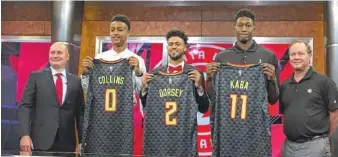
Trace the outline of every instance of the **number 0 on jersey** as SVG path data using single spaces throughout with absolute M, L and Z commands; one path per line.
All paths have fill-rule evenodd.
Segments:
M 116 97 L 117 97 L 116 93 L 116 89 L 106 89 L 105 94 L 105 102 L 104 100 L 105 104 L 104 103 L 105 107 L 104 107 L 106 112 L 115 112 L 117 109 Z

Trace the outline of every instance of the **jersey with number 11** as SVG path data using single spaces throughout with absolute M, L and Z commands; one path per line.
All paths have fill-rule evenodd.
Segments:
M 145 112 L 144 145 L 144 156 L 177 156 L 184 157 L 196 156 L 196 119 L 198 106 L 195 99 L 194 84 L 188 77 L 188 73 L 184 72 L 177 74 L 167 74 L 159 72 L 154 74 L 154 76 L 149 85 L 147 100 L 147 105 L 144 110 Z
M 93 60 L 94 66 L 89 72 L 89 85 L 87 93 L 84 119 L 83 142 L 83 153 L 95 154 L 94 156 L 106 155 L 111 156 L 118 156 L 122 154 L 133 155 L 133 85 L 132 72 L 127 59 L 123 59 L 114 61 L 107 61 L 95 59 Z
M 261 67 L 259 64 L 253 65 L 244 65 L 222 64 L 215 75 L 213 82 L 215 97 L 212 116 L 214 117 L 213 130 L 213 156 L 216 157 L 228 156 L 235 157 L 271 157 L 270 134 L 269 132 L 270 128 L 269 123 L 268 106 L 266 86 L 266 80 Z

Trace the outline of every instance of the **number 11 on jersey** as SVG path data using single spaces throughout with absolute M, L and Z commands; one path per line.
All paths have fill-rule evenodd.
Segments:
M 247 111 L 247 107 L 248 95 L 240 95 L 241 103 L 242 101 L 241 106 L 241 113 L 240 115 L 241 119 L 246 119 Z M 230 108 L 231 112 L 231 119 L 234 119 L 236 116 L 237 103 L 237 99 L 238 95 L 236 94 L 232 94 L 230 95 L 231 101 L 231 110 Z

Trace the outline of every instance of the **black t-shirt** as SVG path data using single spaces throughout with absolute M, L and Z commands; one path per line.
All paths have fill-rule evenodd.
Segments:
M 334 82 L 326 76 L 314 71 L 312 67 L 311 67 L 303 78 L 303 79 L 298 82 L 295 81 L 292 76 L 285 81 L 281 86 L 280 91 L 280 112 L 284 114 L 284 132 L 289 140 L 295 140 L 309 137 L 313 137 L 317 135 L 321 135 L 329 132 L 330 125 L 329 112 L 331 110 L 338 109 L 338 93 L 337 88 Z
M 267 87 L 268 99 L 269 103 L 274 104 L 277 100 L 278 102 L 278 90 L 279 80 L 278 61 L 276 56 L 275 53 L 270 50 L 265 48 L 262 46 L 258 44 L 253 40 L 253 42 L 251 46 L 248 50 L 245 50 L 241 49 L 237 43 L 232 47 L 225 50 L 217 54 L 216 59 L 215 57 L 215 62 L 222 63 L 246 64 L 253 64 L 268 63 L 274 66 L 275 66 L 275 71 L 277 80 L 275 81 L 269 80 L 268 83 Z M 213 95 L 209 93 L 212 93 L 212 86 L 209 85 L 208 90 L 211 100 L 213 100 Z

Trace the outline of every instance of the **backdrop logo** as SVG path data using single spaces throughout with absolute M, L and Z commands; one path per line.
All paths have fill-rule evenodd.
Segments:
M 212 44 L 190 44 L 188 49 L 184 57 L 185 62 L 200 69 L 204 73 L 206 69 L 205 68 L 208 63 L 213 62 L 214 62 L 217 54 L 222 51 L 225 50 L 226 47 L 231 46 L 233 45 L 229 44 L 214 44 L 210 43 Z

